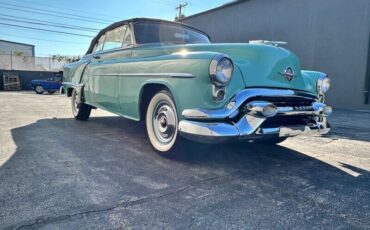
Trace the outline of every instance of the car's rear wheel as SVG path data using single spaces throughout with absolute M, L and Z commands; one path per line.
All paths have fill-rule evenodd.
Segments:
M 181 138 L 178 134 L 178 120 L 176 108 L 174 101 L 171 94 L 167 90 L 162 90 L 153 96 L 153 97 L 149 103 L 146 114 L 146 126 L 149 139 L 152 145 L 157 152 L 163 155 L 168 156 L 173 155 L 179 145 Z
M 48 90 L 47 92 L 50 94 L 53 94 L 57 91 L 53 90 Z
M 73 89 L 72 94 L 71 105 L 72 103 L 72 112 L 76 120 L 78 120 L 85 121 L 89 119 L 91 112 L 92 107 L 82 102 L 81 103 L 80 97 L 77 92 L 76 89 Z
M 43 94 L 44 92 L 44 90 L 42 86 L 41 85 L 37 85 L 36 87 L 35 85 L 34 91 L 38 94 Z

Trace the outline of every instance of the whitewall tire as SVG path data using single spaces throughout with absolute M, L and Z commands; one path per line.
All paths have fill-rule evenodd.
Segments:
M 148 106 L 146 116 L 146 123 L 147 133 L 150 141 L 155 150 L 161 153 L 168 153 L 174 151 L 174 148 L 177 143 L 179 138 L 178 133 L 178 120 L 176 108 L 172 95 L 168 91 L 162 90 L 153 96 Z

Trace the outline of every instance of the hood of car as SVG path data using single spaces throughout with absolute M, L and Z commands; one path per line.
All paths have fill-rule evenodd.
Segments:
M 290 51 L 281 47 L 271 45 L 255 44 L 241 43 L 243 44 L 232 43 L 234 44 L 199 44 L 177 45 L 150 47 L 143 49 L 146 54 L 144 55 L 154 55 L 169 54 L 178 52 L 186 55 L 187 52 L 209 52 L 222 53 L 228 55 L 233 61 L 235 65 L 242 73 L 245 87 L 262 87 L 285 88 L 307 91 L 315 94 L 315 86 L 314 82 L 301 74 L 300 63 L 296 55 Z

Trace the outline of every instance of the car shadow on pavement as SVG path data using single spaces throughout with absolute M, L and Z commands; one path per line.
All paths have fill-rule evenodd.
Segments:
M 245 214 L 233 213 L 238 210 L 258 212 L 255 221 L 272 220 L 270 227 L 276 226 L 273 222 L 283 216 L 299 216 L 282 225 L 286 227 L 304 226 L 299 224 L 313 224 L 317 227 L 331 217 L 338 226 L 361 227 L 369 225 L 369 215 L 370 191 L 369 172 L 350 165 L 345 166 L 359 173 L 359 177 L 354 177 L 326 163 L 297 151 L 278 145 L 236 143 L 212 145 L 189 143 L 183 152 L 173 159 L 167 159 L 155 153 L 147 138 L 144 124 L 117 117 L 93 117 L 87 122 L 82 122 L 71 119 L 43 119 L 29 125 L 13 129 L 12 136 L 17 148 L 15 153 L 0 169 L 0 222 L 9 227 L 31 224 L 50 224 L 68 220 L 72 213 L 81 213 L 91 209 L 103 209 L 124 206 L 124 202 L 150 196 L 161 192 L 175 190 L 176 197 L 168 197 L 167 203 L 161 211 L 170 217 L 175 209 L 177 213 L 199 212 L 194 217 L 218 210 L 222 214 L 235 214 L 235 218 L 246 218 Z M 200 202 L 186 197 L 206 197 Z M 148 224 L 151 220 L 143 217 L 142 222 Z M 215 202 L 225 207 L 214 207 Z M 305 219 L 305 215 L 311 216 L 312 220 Z M 140 214 L 124 213 L 129 216 Z M 177 208 L 176 203 L 184 204 Z M 247 220 L 251 223 L 255 220 Z

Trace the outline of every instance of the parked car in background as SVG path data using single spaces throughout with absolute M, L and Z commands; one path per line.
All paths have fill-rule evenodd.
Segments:
M 208 35 L 199 30 L 183 24 L 161 20 L 141 18 L 118 22 L 102 30 L 93 40 L 85 56 L 78 61 L 64 66 L 64 86 L 66 94 L 71 97 L 73 115 L 78 120 L 88 120 L 92 108 L 100 108 L 133 120 L 145 120 L 148 137 L 154 149 L 161 153 L 170 153 L 180 147 L 182 140 L 181 136 L 195 141 L 216 143 L 236 139 L 248 141 L 262 139 L 269 143 L 278 143 L 289 137 L 301 134 L 327 134 L 330 129 L 326 119 L 331 113 L 332 109 L 324 103 L 325 94 L 329 89 L 330 81 L 327 75 L 321 72 L 301 70 L 299 61 L 296 55 L 286 49 L 279 47 L 277 42 L 269 42 L 263 41 L 256 44 L 212 44 Z
M 62 85 L 63 75 L 61 74 L 56 74 L 55 76 L 50 78 L 39 80 L 32 80 L 31 83 L 31 88 L 38 94 L 43 94 L 45 91 L 49 93 L 49 94 L 53 94 L 61 89 Z

